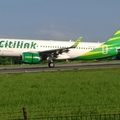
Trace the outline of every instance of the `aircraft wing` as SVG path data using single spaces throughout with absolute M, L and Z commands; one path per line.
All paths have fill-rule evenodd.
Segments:
M 53 59 L 58 57 L 58 55 L 63 53 L 66 52 L 66 53 L 70 50 L 68 49 L 75 48 L 76 48 L 82 39 L 82 37 L 79 37 L 73 45 L 69 47 L 60 48 L 56 49 L 47 50 L 43 51 L 39 51 L 39 54 L 43 57 L 41 58 L 45 60 L 49 57 L 52 57 Z
M 82 39 L 82 37 L 79 37 L 73 45 L 69 47 L 61 48 L 57 49 L 47 50 L 39 52 L 42 56 L 47 55 L 54 55 L 55 56 L 63 53 L 64 52 L 68 52 L 70 50 L 68 49 L 75 48 L 76 48 Z

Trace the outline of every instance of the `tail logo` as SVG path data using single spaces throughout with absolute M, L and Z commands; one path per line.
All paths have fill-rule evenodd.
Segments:
M 102 47 L 102 54 L 107 54 L 108 52 L 108 45 L 103 44 Z

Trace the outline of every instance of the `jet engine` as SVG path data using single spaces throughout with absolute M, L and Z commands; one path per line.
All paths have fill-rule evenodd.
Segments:
M 31 52 L 23 52 L 22 55 L 22 62 L 26 63 L 31 64 L 39 63 L 41 59 L 40 54 L 39 53 Z

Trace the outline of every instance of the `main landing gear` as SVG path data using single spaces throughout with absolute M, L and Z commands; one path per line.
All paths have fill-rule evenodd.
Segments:
M 51 55 L 46 59 L 49 60 L 48 66 L 49 68 L 53 68 L 55 65 L 53 60 L 53 56 Z
M 54 62 L 52 61 L 51 63 L 51 60 L 48 64 L 49 67 L 52 68 L 55 66 Z

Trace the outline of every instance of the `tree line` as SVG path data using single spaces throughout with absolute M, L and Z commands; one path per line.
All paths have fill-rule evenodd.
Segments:
M 16 57 L 0 57 L 0 65 L 10 65 L 17 64 L 21 64 L 20 59 Z

